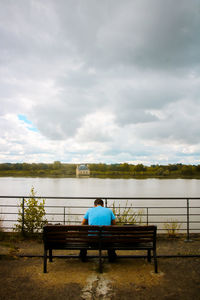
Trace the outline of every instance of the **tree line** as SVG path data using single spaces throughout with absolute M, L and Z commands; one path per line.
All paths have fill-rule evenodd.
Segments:
M 159 164 L 148 166 L 141 164 L 115 163 L 117 164 L 92 163 L 94 164 L 88 164 L 90 171 L 90 177 L 98 177 L 102 178 L 106 177 L 119 178 L 182 178 L 200 178 L 200 165 L 186 165 L 181 163 L 177 164 L 159 165 Z M 0 176 L 22 176 L 57 177 L 76 177 L 76 164 L 64 163 L 59 162 L 61 161 L 56 161 L 52 163 L 0 163 Z

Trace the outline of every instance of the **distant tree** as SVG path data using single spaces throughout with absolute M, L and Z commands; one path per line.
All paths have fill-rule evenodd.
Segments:
M 53 169 L 61 169 L 62 165 L 60 161 L 54 161 L 53 165 Z
M 107 169 L 106 164 L 101 163 L 99 164 L 98 165 L 98 171 L 102 172 L 106 172 Z
M 196 169 L 195 171 L 199 173 L 200 173 L 200 165 L 198 165 L 197 164 Z
M 178 169 L 178 165 L 174 164 L 170 164 L 169 166 L 168 164 L 168 169 L 171 171 L 177 171 Z
M 31 169 L 31 164 L 25 163 L 23 163 L 22 166 L 23 170 L 27 170 L 26 171 Z
M 164 174 L 164 169 L 161 167 L 159 167 L 156 171 L 156 175 L 161 176 Z
M 128 163 L 122 163 L 124 164 L 120 164 L 120 170 L 126 172 L 127 172 L 131 169 L 130 168 Z
M 13 165 L 13 169 L 16 170 L 22 170 L 23 166 L 21 163 L 17 163 Z
M 190 165 L 185 166 L 187 165 L 183 166 L 181 170 L 181 174 L 185 176 L 192 176 L 193 174 L 193 167 Z
M 146 168 L 143 164 L 137 164 L 134 169 L 136 173 L 137 172 L 143 172 L 147 169 Z

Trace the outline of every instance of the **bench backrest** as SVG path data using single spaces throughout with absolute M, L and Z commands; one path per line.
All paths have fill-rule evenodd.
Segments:
M 112 226 L 96 226 L 86 225 L 82 226 L 76 225 L 48 225 L 43 227 L 43 238 L 45 246 L 54 247 L 61 247 L 68 244 L 72 244 L 77 247 L 89 242 L 99 242 L 99 238 L 104 244 L 109 243 L 128 244 L 143 243 L 151 243 L 155 245 L 156 239 L 156 226 L 137 226 L 133 225 L 125 226 L 120 226 L 116 225 Z
M 71 244 L 79 246 L 90 241 L 98 242 L 98 235 L 95 233 L 100 231 L 99 230 L 99 226 L 94 226 L 62 225 L 48 225 L 43 227 L 43 240 L 45 245 L 47 246 L 51 246 L 56 248 L 60 246 L 61 247 L 67 244 Z M 94 233 L 96 234 L 92 234 L 89 232 L 96 232 Z
M 131 244 L 142 243 L 140 244 L 150 243 L 155 244 L 156 240 L 156 233 L 157 227 L 155 226 L 137 226 L 134 225 L 130 226 L 102 226 L 102 242 L 105 243 L 110 243 L 127 244 Z

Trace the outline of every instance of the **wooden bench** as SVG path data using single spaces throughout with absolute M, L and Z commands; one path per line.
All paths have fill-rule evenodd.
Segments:
M 95 250 L 99 250 L 99 271 L 102 272 L 102 250 L 114 249 L 115 250 L 147 250 L 147 256 L 148 262 L 151 262 L 151 250 L 153 253 L 155 274 L 158 272 L 156 250 L 156 236 L 157 226 L 134 226 L 136 225 L 122 226 L 115 225 L 113 226 L 94 226 L 86 225 L 82 226 L 72 225 L 48 225 L 43 227 L 44 255 L 44 273 L 47 273 L 47 257 L 49 251 L 49 261 L 51 262 L 53 257 L 52 250 L 58 249 L 81 250 L 79 249 Z

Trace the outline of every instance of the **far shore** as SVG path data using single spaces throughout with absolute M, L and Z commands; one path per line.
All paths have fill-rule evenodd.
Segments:
M 179 174 L 178 176 L 173 174 L 174 175 L 156 175 L 158 176 L 147 174 L 136 175 L 120 174 L 92 174 L 89 176 L 81 176 L 77 177 L 76 175 L 56 174 L 41 174 L 29 172 L 25 173 L 17 172 L 2 172 L 1 174 L 0 172 L 0 177 L 16 177 L 41 178 L 95 178 L 104 179 L 108 178 L 115 179 L 200 179 L 200 175 L 190 176 L 184 176 Z

